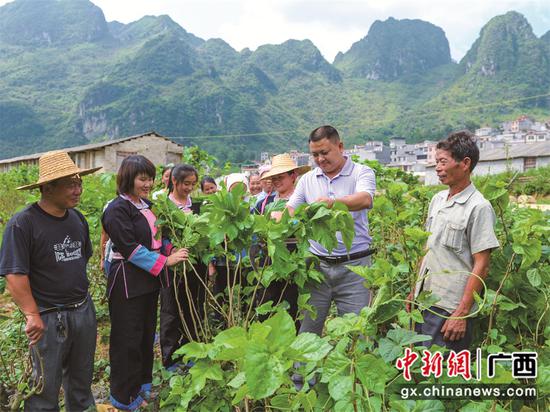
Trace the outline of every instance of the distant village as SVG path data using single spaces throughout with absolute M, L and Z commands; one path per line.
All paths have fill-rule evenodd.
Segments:
M 479 128 L 475 132 L 480 150 L 480 160 L 473 175 L 497 174 L 508 170 L 525 171 L 531 169 L 550 165 L 550 121 L 539 122 L 527 116 L 522 116 L 515 120 L 502 123 L 498 129 L 487 127 Z M 144 134 L 64 149 L 82 169 L 102 166 L 104 172 L 116 172 L 124 158 L 133 154 L 144 154 L 156 164 L 178 163 L 185 148 L 169 138 L 154 132 L 149 132 Z M 439 181 L 435 172 L 435 149 L 437 142 L 428 140 L 412 144 L 406 143 L 405 137 L 394 137 L 387 143 L 380 141 L 366 141 L 364 145 L 357 145 L 344 151 L 348 156 L 356 156 L 361 160 L 375 160 L 388 167 L 395 167 L 415 174 L 427 185 L 437 185 Z M 0 173 L 23 164 L 37 164 L 39 158 L 42 153 L 35 154 L 0 160 Z M 269 163 L 271 158 L 275 153 L 262 152 L 257 162 L 241 167 L 243 173 L 253 173 L 263 164 Z M 313 160 L 310 154 L 293 150 L 289 152 L 298 165 L 313 165 Z
M 498 174 L 510 169 L 522 172 L 531 169 L 550 165 L 550 120 L 546 122 L 539 122 L 527 116 L 522 116 L 516 120 L 502 123 L 499 128 L 484 127 L 477 129 L 475 133 L 480 151 L 480 160 L 474 171 L 474 175 Z M 435 150 L 437 142 L 428 140 L 408 145 L 404 137 L 394 137 L 387 143 L 375 140 L 346 149 L 345 153 L 350 156 L 356 156 L 361 160 L 375 160 L 388 167 L 395 167 L 415 174 L 427 185 L 434 185 L 439 183 L 435 170 Z M 309 153 L 289 152 L 298 165 L 313 165 L 313 160 Z M 260 164 L 268 162 L 270 157 L 269 153 L 261 152 Z M 255 165 L 244 169 L 249 172 L 255 169 Z

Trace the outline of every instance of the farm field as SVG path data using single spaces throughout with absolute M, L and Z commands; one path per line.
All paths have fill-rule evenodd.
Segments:
M 198 260 L 224 256 L 230 274 L 247 280 L 230 288 L 222 305 L 208 292 L 208 313 L 198 331 L 201 339 L 180 348 L 180 353 L 195 365 L 187 371 L 167 372 L 156 355 L 152 399 L 146 411 L 397 411 L 401 412 L 446 411 L 547 411 L 550 407 L 550 214 L 542 208 L 526 207 L 518 196 L 533 196 L 538 205 L 547 206 L 550 189 L 549 169 L 530 171 L 525 179 L 512 173 L 475 179 L 476 187 L 490 200 L 497 215 L 496 231 L 501 247 L 492 253 L 490 273 L 478 301 L 471 361 L 472 379 L 448 375 L 446 366 L 440 377 L 422 375 L 423 350 L 414 344 L 426 340 L 414 332 L 413 323 L 424 321 L 420 310 L 430 306 L 435 297 L 421 293 L 412 312 L 405 311 L 408 293 L 417 280 L 418 265 L 428 236 L 424 224 L 430 199 L 441 187 L 424 187 L 413 175 L 369 163 L 376 171 L 378 192 L 368 219 L 376 250 L 371 266 L 356 269 L 373 293 L 372 304 L 357 315 L 331 316 L 322 338 L 309 334 L 297 335 L 295 322 L 286 311 L 284 302 L 269 302 L 254 306 L 264 287 L 274 281 L 293 282 L 300 286 L 320 276 L 309 263 L 307 239 L 315 239 L 329 248 L 335 244 L 335 231 L 341 231 L 346 242 L 353 240 L 353 223 L 344 205 L 328 209 L 318 203 L 298 210 L 294 218 L 285 213 L 279 223 L 251 213 L 238 192 L 221 191 L 207 200 L 199 215 L 184 215 L 161 198 L 155 205 L 159 221 L 176 246 L 189 248 L 193 259 L 175 269 L 174 276 L 197 276 Z M 99 260 L 100 217 L 105 204 L 115 196 L 115 176 L 104 174 L 84 177 L 80 209 L 88 220 L 95 251 L 89 265 L 90 291 L 97 309 L 98 334 L 93 391 L 98 404 L 107 402 L 109 391 L 109 362 L 108 357 L 109 317 L 105 294 L 106 282 Z M 34 388 L 29 386 L 29 361 L 23 319 L 0 282 L 0 410 L 18 410 Z M 403 388 L 408 384 L 462 384 L 518 385 L 537 388 L 532 399 L 404 399 Z M 16 192 L 15 187 L 36 179 L 36 169 L 20 168 L 0 175 L 0 232 L 16 210 L 37 199 L 38 192 Z M 537 378 L 513 378 L 512 362 L 497 362 L 493 378 L 485 374 L 488 355 L 521 352 L 537 353 Z M 234 251 L 247 250 L 258 244 L 271 259 L 233 264 Z M 420 356 L 411 369 L 411 381 L 407 382 L 395 363 L 411 350 Z M 299 246 L 290 253 L 284 240 L 296 237 Z M 306 377 L 300 391 L 291 378 L 296 374 Z M 311 309 L 304 293 L 298 300 L 303 310 Z M 212 166 L 197 158 L 199 171 Z M 477 347 L 483 374 L 477 375 Z M 194 307 L 182 307 L 180 311 L 200 312 Z

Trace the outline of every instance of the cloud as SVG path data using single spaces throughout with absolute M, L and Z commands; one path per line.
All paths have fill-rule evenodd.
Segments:
M 327 60 L 332 61 L 337 52 L 348 50 L 353 43 L 364 37 L 375 20 L 385 20 L 390 17 L 401 19 L 420 19 L 431 22 L 444 30 L 449 41 L 453 59 L 460 60 L 478 36 L 482 27 L 492 17 L 513 10 L 523 13 L 532 25 L 536 34 L 540 36 L 550 29 L 550 8 L 546 0 L 329 0 L 138 0 L 91 0 L 103 10 L 107 20 L 118 20 L 125 23 L 137 20 L 145 15 L 168 15 L 188 31 L 204 39 L 221 37 L 237 50 L 247 47 L 253 50 L 263 44 L 278 44 L 290 39 L 310 39 L 320 50 Z M 5 4 L 7 0 L 0 0 L 0 5 Z
M 319 24 L 324 26 L 327 31 L 340 33 L 342 37 L 347 37 L 347 42 L 354 42 L 365 36 L 374 20 L 385 20 L 389 17 L 400 19 L 421 19 L 441 27 L 445 32 L 450 43 L 451 53 L 456 60 L 462 58 L 478 36 L 481 29 L 492 17 L 513 10 L 523 13 L 533 26 L 535 33 L 539 36 L 550 29 L 550 9 L 546 0 L 419 0 L 412 1 L 400 0 L 366 1 L 351 0 L 329 1 L 308 0 L 290 1 L 286 0 L 280 3 L 288 22 L 307 25 Z M 330 48 L 323 47 L 319 41 L 319 46 L 324 53 Z M 340 50 L 345 51 L 346 44 L 340 44 Z M 354 39 L 350 39 L 350 35 L 357 35 Z M 311 39 L 317 44 L 316 39 Z

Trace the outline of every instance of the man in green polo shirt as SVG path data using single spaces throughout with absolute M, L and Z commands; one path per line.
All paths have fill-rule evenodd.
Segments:
M 479 159 L 479 151 L 472 134 L 468 131 L 453 132 L 444 140 L 439 142 L 436 147 L 436 172 L 441 182 L 450 188 L 435 195 L 430 203 L 426 225 L 426 230 L 431 233 L 427 242 L 427 252 L 422 262 L 419 281 L 411 298 L 423 290 L 431 291 L 439 300 L 428 310 L 423 311 L 424 322 L 416 325 L 417 332 L 432 336 L 432 340 L 421 343 L 427 346 L 435 344 L 457 351 L 468 349 L 471 342 L 471 317 L 464 318 L 474 311 L 474 291 L 480 293 L 483 287 L 480 278 L 484 279 L 488 274 L 491 250 L 500 246 L 494 232 L 495 214 L 491 205 L 475 187 L 471 181 L 471 174 Z

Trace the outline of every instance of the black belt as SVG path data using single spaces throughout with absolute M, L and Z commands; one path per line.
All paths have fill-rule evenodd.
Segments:
M 352 254 L 337 256 L 323 256 L 315 255 L 321 260 L 330 264 L 338 264 L 365 257 L 369 256 L 376 252 L 376 249 L 372 248 L 374 249 L 369 249 L 365 251 L 357 252 Z
M 53 312 L 70 311 L 78 309 L 86 303 L 88 299 L 88 295 L 83 301 L 76 303 L 69 304 L 65 305 L 57 306 L 45 309 L 41 311 L 39 311 L 39 314 L 42 315 Z

